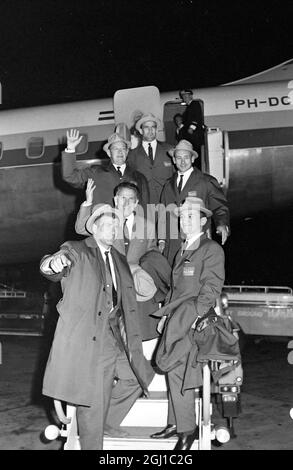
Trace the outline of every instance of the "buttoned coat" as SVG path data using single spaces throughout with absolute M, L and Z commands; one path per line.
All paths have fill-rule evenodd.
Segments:
M 77 242 L 67 242 L 60 247 L 69 256 L 73 263 L 69 271 L 64 270 L 59 274 L 45 276 L 55 281 L 61 280 L 63 296 L 57 307 L 60 316 L 57 325 L 52 347 L 47 364 L 43 384 L 43 394 L 51 397 L 78 405 L 91 406 L 94 392 L 98 389 L 97 385 L 102 373 L 101 358 L 104 345 L 105 332 L 109 321 L 109 298 L 107 294 L 105 266 L 101 253 L 93 237 Z M 117 280 L 118 303 L 122 311 L 126 331 L 129 357 L 131 357 L 131 366 L 142 388 L 146 391 L 147 385 L 145 364 L 142 349 L 140 329 L 138 322 L 136 300 L 132 276 L 125 258 L 112 247 L 111 251 Z
M 198 371 L 191 368 L 191 363 L 195 357 L 192 353 L 194 348 L 189 338 L 191 327 L 198 316 L 202 317 L 208 313 L 211 307 L 214 307 L 223 287 L 225 277 L 224 264 L 224 252 L 220 245 L 203 235 L 198 243 L 198 247 L 195 242 L 181 257 L 180 251 L 176 257 L 172 273 L 171 288 L 167 295 L 164 307 L 154 314 L 158 316 L 168 315 L 156 356 L 156 363 L 166 372 L 176 367 L 182 360 L 186 361 L 188 374 L 183 378 L 183 389 L 190 388 L 198 384 Z M 191 352 L 192 361 L 188 361 L 188 356 Z
M 150 203 L 155 205 L 159 203 L 162 190 L 165 183 L 171 177 L 175 170 L 172 161 L 168 155 L 168 151 L 171 147 L 169 144 L 157 141 L 157 146 L 153 162 L 151 163 L 150 159 L 143 147 L 142 143 L 128 153 L 128 163 L 131 167 L 140 172 L 145 176 L 148 182 L 150 193 Z
M 126 163 L 126 167 L 122 178 L 120 178 L 110 159 L 106 164 L 100 165 L 94 165 L 81 169 L 78 168 L 76 162 L 76 153 L 62 152 L 62 176 L 65 181 L 74 187 L 83 189 L 89 178 L 92 178 L 96 187 L 93 194 L 93 204 L 100 204 L 100 203 L 113 205 L 113 197 L 114 189 L 120 182 L 132 182 L 138 185 L 140 196 L 139 202 L 146 211 L 147 204 L 150 202 L 150 195 L 148 183 L 146 177 L 139 171 L 130 167 L 127 159 Z
M 158 239 L 165 239 L 166 243 L 164 253 L 171 265 L 177 252 L 180 247 L 182 241 L 178 231 L 179 227 L 178 218 L 174 212 L 174 208 L 182 204 L 190 192 L 196 192 L 195 196 L 203 200 L 205 207 L 213 212 L 212 218 L 216 227 L 223 225 L 229 227 L 230 217 L 227 200 L 216 178 L 208 174 L 203 173 L 195 167 L 180 193 L 178 192 L 177 183 L 178 173 L 175 173 L 164 186 L 161 197 L 161 204 L 166 208 L 170 208 L 166 212 L 166 216 L 159 217 L 160 222 L 158 226 Z M 178 234 L 176 238 L 176 230 Z

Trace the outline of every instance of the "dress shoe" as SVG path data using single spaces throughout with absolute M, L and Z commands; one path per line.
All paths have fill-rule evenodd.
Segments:
M 125 431 L 124 431 L 120 428 L 114 428 L 108 425 L 105 425 L 104 430 L 104 435 L 111 437 L 115 437 L 120 438 L 127 437 L 130 435 Z
M 158 439 L 166 439 L 171 437 L 177 434 L 176 425 L 167 425 L 162 431 L 154 433 L 155 434 L 150 435 L 151 438 Z
M 188 433 L 178 433 L 179 438 L 174 449 L 175 450 L 190 450 L 191 447 L 194 441 L 194 440 L 199 438 L 199 430 L 198 426 L 197 426 L 192 434 Z

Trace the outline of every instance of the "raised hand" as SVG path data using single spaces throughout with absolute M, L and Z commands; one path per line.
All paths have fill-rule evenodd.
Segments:
M 89 178 L 87 182 L 86 191 L 86 201 L 89 205 L 93 203 L 93 194 L 96 187 L 92 178 Z
M 70 130 L 66 132 L 67 140 L 67 149 L 70 150 L 74 151 L 81 141 L 83 136 L 81 136 L 79 135 L 79 131 L 76 129 L 70 129 Z

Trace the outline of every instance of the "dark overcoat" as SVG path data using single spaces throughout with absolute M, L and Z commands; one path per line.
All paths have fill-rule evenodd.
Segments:
M 47 276 L 53 280 L 57 281 L 61 279 L 63 296 L 57 307 L 60 316 L 57 325 L 52 347 L 46 368 L 43 384 L 43 393 L 48 396 L 78 405 L 89 406 L 93 403 L 93 395 L 98 388 L 97 384 L 101 378 L 102 371 L 101 362 L 105 333 L 109 320 L 109 297 L 107 296 L 105 266 L 102 256 L 94 238 L 90 237 L 80 242 L 67 242 L 60 248 L 66 252 L 74 263 L 68 273 L 64 271 L 60 274 Z M 112 248 L 111 252 L 115 266 L 118 286 L 118 302 L 123 312 L 128 348 L 131 366 L 143 389 L 147 389 L 145 362 L 143 356 L 140 330 L 138 320 L 135 293 L 132 276 L 125 257 Z

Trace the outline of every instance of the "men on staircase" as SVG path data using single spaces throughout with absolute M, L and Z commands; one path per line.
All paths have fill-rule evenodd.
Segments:
M 154 225 L 152 221 L 144 217 L 142 209 L 139 205 L 139 194 L 137 186 L 130 182 L 122 182 L 114 190 L 114 199 L 115 207 L 121 217 L 121 222 L 118 235 L 112 245 L 122 254 L 125 255 L 133 276 L 137 294 L 137 306 L 140 326 L 143 342 L 143 351 L 151 347 L 154 349 L 158 335 L 157 328 L 158 319 L 150 315 L 157 310 L 164 300 L 170 284 L 171 269 L 166 258 L 158 251 Z M 122 437 L 127 435 L 119 426 L 135 401 L 141 394 L 141 389 L 135 377 L 124 379 L 120 376 L 113 390 L 105 428 L 105 434 L 115 437 Z M 88 180 L 86 192 L 86 201 L 82 203 L 77 218 L 75 227 L 78 234 L 87 235 L 86 222 L 91 213 L 94 187 L 93 180 Z M 152 376 L 149 373 L 149 380 L 154 377 L 154 370 Z

